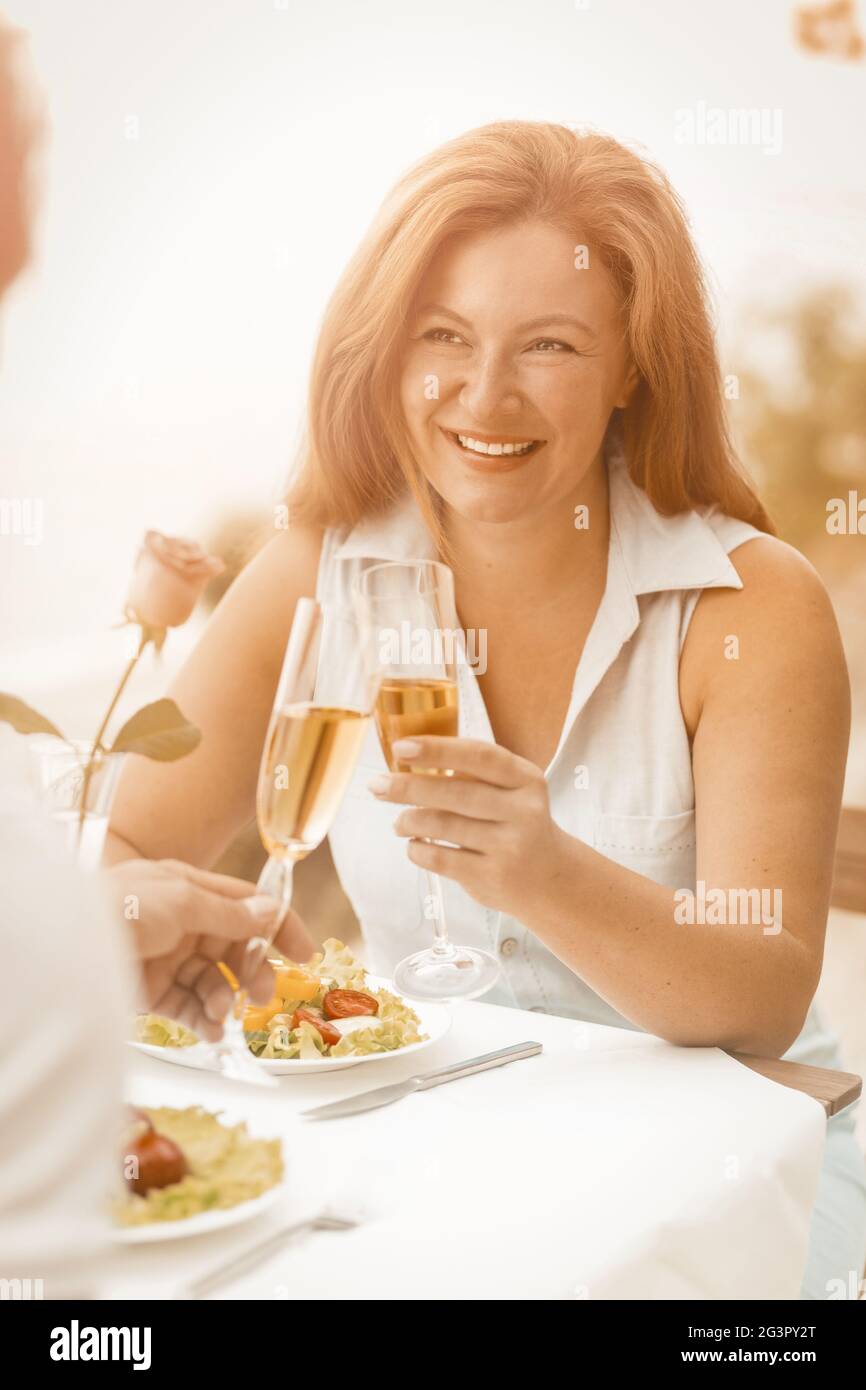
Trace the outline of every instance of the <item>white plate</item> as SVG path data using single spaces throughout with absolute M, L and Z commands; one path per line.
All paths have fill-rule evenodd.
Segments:
M 209 1233 L 250 1220 L 265 1211 L 286 1194 L 287 1187 L 284 1181 L 257 1197 L 228 1208 L 202 1212 L 189 1217 L 172 1221 L 154 1222 L 139 1226 L 111 1226 L 111 1238 L 118 1243 L 128 1245 L 146 1244 Z
M 306 1061 L 295 1059 L 259 1059 L 259 1066 L 274 1075 L 300 1075 L 342 1070 L 356 1065 L 381 1062 L 418 1053 L 441 1039 L 451 1027 L 452 1015 L 450 1007 L 443 1004 L 406 1000 L 420 1019 L 420 1031 L 428 1035 L 423 1041 L 389 1052 L 357 1057 L 323 1057 Z M 130 1046 L 159 1060 L 192 1069 L 214 1071 L 219 1069 L 210 1045 L 202 1042 L 186 1048 L 169 1048 L 131 1041 Z M 371 989 L 385 988 L 393 992 L 391 982 L 368 974 L 367 980 Z

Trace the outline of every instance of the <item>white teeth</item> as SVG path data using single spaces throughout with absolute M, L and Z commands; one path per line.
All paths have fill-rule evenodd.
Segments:
M 530 441 L 515 443 L 488 443 L 476 440 L 471 437 L 458 434 L 457 437 L 463 448 L 485 455 L 499 456 L 503 455 L 521 455 L 531 449 L 535 441 Z

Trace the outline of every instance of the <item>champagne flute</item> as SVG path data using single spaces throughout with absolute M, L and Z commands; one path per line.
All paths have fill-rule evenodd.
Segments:
M 256 802 L 258 830 L 269 855 L 258 881 L 257 892 L 274 896 L 280 907 L 270 936 L 253 938 L 241 951 L 237 970 L 221 962 L 222 971 L 237 994 L 235 1006 L 227 1017 L 217 1053 L 222 1073 L 258 1084 L 276 1084 L 248 1050 L 243 1028 L 245 989 L 263 960 L 291 905 L 294 865 L 312 852 L 327 834 L 348 785 L 370 718 L 376 683 L 361 661 L 354 615 L 305 597 L 298 600 L 274 701 L 259 770 Z
M 451 569 L 439 562 L 418 561 L 380 563 L 365 569 L 355 581 L 355 598 L 364 658 L 371 673 L 378 672 L 379 682 L 374 714 L 383 754 L 391 771 L 453 776 L 453 770 L 426 769 L 399 761 L 392 752 L 395 741 L 415 735 L 458 736 L 457 662 L 462 656 Z M 497 960 L 487 951 L 453 944 L 449 939 L 441 881 L 437 875 L 422 869 L 433 923 L 434 945 L 402 960 L 394 971 L 394 987 L 409 997 L 435 1000 L 479 997 L 494 985 L 501 971 Z

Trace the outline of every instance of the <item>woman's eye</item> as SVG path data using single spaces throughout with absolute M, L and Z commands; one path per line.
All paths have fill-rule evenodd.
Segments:
M 568 344 L 558 340 L 543 339 L 532 345 L 534 349 L 545 352 L 574 352 L 575 350 Z
M 426 332 L 423 336 L 426 340 L 446 344 L 463 344 L 464 340 L 455 332 L 442 328 L 435 328 Z

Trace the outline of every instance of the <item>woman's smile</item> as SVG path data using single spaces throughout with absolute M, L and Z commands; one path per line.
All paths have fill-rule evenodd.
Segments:
M 523 436 L 491 434 L 475 431 L 467 432 L 452 430 L 440 425 L 439 429 L 450 448 L 459 452 L 464 462 L 480 472 L 499 473 L 515 470 L 546 445 L 546 440 Z

